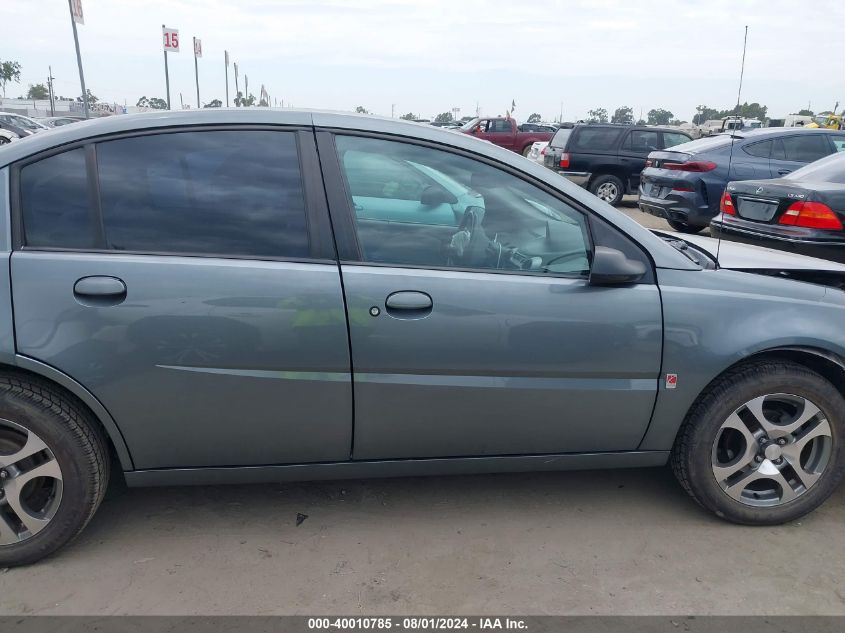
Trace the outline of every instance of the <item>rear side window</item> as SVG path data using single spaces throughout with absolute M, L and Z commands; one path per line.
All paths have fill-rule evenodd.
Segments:
M 774 143 L 771 158 L 781 160 L 810 163 L 831 153 L 831 149 L 827 138 L 822 135 L 813 134 L 811 135 L 794 135 L 776 139 Z
M 664 142 L 664 148 L 668 148 L 685 143 L 689 142 L 691 138 L 683 134 L 674 132 L 663 132 Z
M 287 132 L 248 131 L 196 131 L 135 137 L 100 143 L 97 148 L 101 203 L 107 248 L 115 250 L 266 257 L 287 257 L 308 256 L 309 250 L 305 205 L 295 135 Z
M 841 152 L 845 151 L 845 136 L 840 136 L 831 136 L 831 141 L 833 142 L 836 152 Z
M 572 150 L 593 151 L 605 151 L 613 148 L 624 130 L 612 128 L 594 128 L 584 127 L 579 130 L 573 141 Z
M 512 125 L 510 121 L 506 120 L 498 119 L 490 122 L 490 126 L 487 132 L 496 133 L 508 133 L 512 132 Z
M 557 130 L 550 142 L 550 146 L 554 148 L 558 148 L 562 149 L 565 148 L 567 142 L 572 132 L 572 128 L 561 128 Z
M 34 247 L 48 247 L 81 249 L 96 247 L 94 216 L 87 183 L 85 149 L 79 148 L 49 157 L 22 167 L 20 174 L 20 196 L 26 245 Z
M 773 142 L 771 140 L 762 142 L 750 144 L 743 147 L 743 151 L 751 156 L 768 159 L 770 155 Z
M 637 153 L 642 153 L 646 154 L 652 151 L 659 149 L 659 139 L 657 131 L 645 130 L 635 130 L 630 132 L 623 143 L 622 148 Z

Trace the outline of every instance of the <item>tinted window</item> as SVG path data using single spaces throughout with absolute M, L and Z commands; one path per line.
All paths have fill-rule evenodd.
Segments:
M 674 132 L 663 132 L 664 142 L 664 148 L 668 148 L 685 143 L 689 142 L 691 138 L 683 134 Z
M 572 128 L 561 128 L 557 130 L 550 142 L 550 146 L 556 148 L 565 148 L 567 142 L 572 132 Z
M 785 176 L 784 179 L 800 181 L 817 182 L 824 182 L 845 184 L 845 154 L 841 153 L 837 153 L 816 161 Z
M 440 268 L 447 267 L 542 272 L 584 276 L 589 268 L 589 242 L 585 217 L 573 208 L 517 177 L 481 162 L 447 152 L 399 142 L 344 136 L 339 136 L 336 141 L 354 211 L 358 239 L 366 261 L 401 265 L 407 264 Z M 397 189 L 394 177 L 400 170 L 374 171 L 366 175 L 366 189 L 383 192 L 378 196 L 359 195 L 363 188 L 358 180 L 363 173 L 347 166 L 365 161 L 364 155 L 373 161 L 386 160 L 423 174 L 431 184 L 416 201 L 394 193 Z
M 840 136 L 831 136 L 830 138 L 834 145 L 836 151 L 841 152 L 845 151 L 845 136 Z
M 102 210 L 108 248 L 119 250 L 251 256 L 306 256 L 309 251 L 304 200 L 295 138 L 292 133 L 259 131 L 204 131 L 144 136 L 105 142 L 97 146 Z
M 775 159 L 808 163 L 816 160 L 831 153 L 831 149 L 827 138 L 823 135 L 811 134 L 813 135 L 794 135 L 780 138 L 775 140 L 771 157 Z
M 614 147 L 614 146 L 624 130 L 612 128 L 599 128 L 584 127 L 579 130 L 574 139 L 572 149 L 573 151 L 577 150 L 598 151 L 608 150 Z
M 49 157 L 23 167 L 20 174 L 21 202 L 26 245 L 34 247 L 89 248 L 96 246 L 93 215 L 87 182 L 84 150 L 79 148 Z
M 641 153 L 646 154 L 659 148 L 658 132 L 649 130 L 634 130 L 629 133 L 623 144 L 623 149 L 631 151 L 635 153 Z
M 512 126 L 511 121 L 499 119 L 491 121 L 488 131 L 494 133 L 512 132 Z
M 752 156 L 763 158 L 769 158 L 772 146 L 772 140 L 750 144 L 743 146 L 743 151 Z

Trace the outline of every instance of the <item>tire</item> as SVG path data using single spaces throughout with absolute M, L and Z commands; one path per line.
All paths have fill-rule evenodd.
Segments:
M 10 139 L 4 136 L 0 136 L 0 145 L 8 144 L 11 142 Z
M 679 232 L 690 234 L 695 234 L 700 232 L 703 227 L 698 227 L 692 226 L 685 222 L 682 222 L 677 220 L 667 219 L 667 223 L 671 226 L 671 228 Z
M 678 481 L 702 507 L 727 521 L 749 525 L 773 525 L 795 520 L 817 508 L 837 487 L 845 468 L 845 416 L 845 399 L 835 387 L 819 374 L 801 365 L 785 360 L 763 360 L 747 363 L 729 371 L 712 383 L 693 406 L 677 436 L 671 455 L 671 464 Z M 787 435 L 791 424 L 798 424 L 806 417 L 803 425 Z M 756 425 L 766 438 L 753 434 Z M 765 418 L 761 426 L 755 410 Z
M 614 175 L 610 174 L 606 174 L 597 177 L 592 180 L 589 185 L 589 191 L 594 195 L 614 206 L 618 205 L 621 201 L 625 192 L 625 186 L 621 179 Z
M 108 484 L 110 463 L 106 440 L 99 426 L 83 405 L 48 382 L 35 377 L 22 377 L 16 374 L 0 373 L 0 493 L 0 568 L 33 563 L 53 553 L 80 533 L 92 517 L 102 499 Z M 30 457 L 19 459 L 12 457 L 16 452 L 21 457 L 38 448 Z M 25 505 L 36 513 L 25 514 L 21 509 Z M 45 476 L 32 476 L 36 472 Z
M 529 155 L 531 150 L 532 144 L 528 144 L 521 152 L 523 156 L 527 158 Z

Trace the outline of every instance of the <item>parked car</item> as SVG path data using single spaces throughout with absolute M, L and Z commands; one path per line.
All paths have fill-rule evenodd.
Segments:
M 721 199 L 719 215 L 711 221 L 711 235 L 725 239 L 757 244 L 837 261 L 845 263 L 845 231 L 842 226 L 845 221 L 845 150 L 810 164 L 780 179 L 730 182 Z
M 691 140 L 691 136 L 678 130 L 641 126 L 609 124 L 584 124 L 558 130 L 551 141 L 545 157 L 545 165 L 587 189 L 596 196 L 612 205 L 619 204 L 624 195 L 636 192 L 639 184 L 640 173 L 645 166 L 648 154 L 653 150 L 671 147 Z
M 6 112 L 0 112 L 0 124 L 7 124 L 29 131 L 27 132 L 35 133 L 47 130 L 49 128 L 33 119 L 22 115 Z
M 0 123 L 0 145 L 6 144 L 18 139 L 22 137 L 14 130 L 12 129 L 7 129 Z
M 734 180 L 779 178 L 807 164 L 835 152 L 845 141 L 845 133 L 831 130 L 816 130 L 801 128 L 765 128 L 747 132 L 741 132 L 700 139 L 663 151 L 654 152 L 649 155 L 649 163 L 642 175 L 642 182 L 639 192 L 639 208 L 645 212 L 665 218 L 676 231 L 695 233 L 708 226 L 712 218 L 718 214 L 721 197 L 728 182 Z
M 38 121 L 49 128 L 58 127 L 78 122 L 85 121 L 85 117 L 71 116 L 58 116 L 54 117 L 46 117 Z
M 60 129 L 0 148 L 0 216 L 5 217 L 0 348 L 0 568 L 35 561 L 58 549 L 85 526 L 103 497 L 113 462 L 130 486 L 664 465 L 669 459 L 682 485 L 708 511 L 734 522 L 763 525 L 792 520 L 817 507 L 837 486 L 843 474 L 845 431 L 845 295 L 845 265 L 736 244 L 726 244 L 717 267 L 712 243 L 651 232 L 569 181 L 508 151 L 453 132 L 387 119 L 332 113 L 242 109 L 130 114 Z
M 11 124 L 0 121 L 0 132 L 2 132 L 1 136 L 9 142 L 30 136 L 35 133 L 31 130 L 27 129 Z
M 545 156 L 549 142 L 536 142 L 532 144 L 532 145 L 530 150 L 528 154 L 528 158 L 542 165 L 544 164 Z
M 494 144 L 527 156 L 533 143 L 539 141 L 548 141 L 553 137 L 553 132 L 531 131 L 523 132 L 518 129 L 515 119 L 502 117 L 500 118 L 476 118 L 463 125 L 460 129 L 461 133 L 469 134 L 482 139 L 487 140 Z

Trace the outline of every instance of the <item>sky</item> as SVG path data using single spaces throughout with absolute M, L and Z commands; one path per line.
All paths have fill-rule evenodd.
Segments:
M 750 27 L 741 101 L 764 103 L 775 118 L 809 106 L 816 111 L 831 109 L 837 100 L 845 103 L 845 1 L 819 0 L 809 3 L 779 0 L 404 0 L 82 0 L 85 24 L 78 27 L 86 84 L 99 99 L 133 106 L 141 96 L 165 97 L 161 25 L 179 29 L 182 50 L 169 58 L 172 103 L 197 105 L 191 37 L 202 39 L 203 57 L 198 62 L 201 100 L 225 99 L 224 49 L 239 66 L 241 90 L 245 74 L 256 97 L 263 83 L 273 99 L 295 107 L 351 110 L 360 105 L 381 115 L 413 113 L 426 118 L 460 107 L 460 116 L 501 114 L 515 101 L 514 117 L 522 121 L 535 111 L 546 120 L 585 118 L 589 108 L 631 106 L 636 118 L 654 108 L 667 108 L 682 120 L 690 120 L 699 104 L 725 110 L 737 101 L 745 24 Z M 21 83 L 7 86 L 9 98 L 25 94 L 29 84 L 44 82 L 51 65 L 57 95 L 81 95 L 67 0 L 0 0 L 0 23 L 5 25 L 0 43 L 0 59 L 22 63 Z M 234 78 L 230 67 L 230 96 L 234 97 Z

